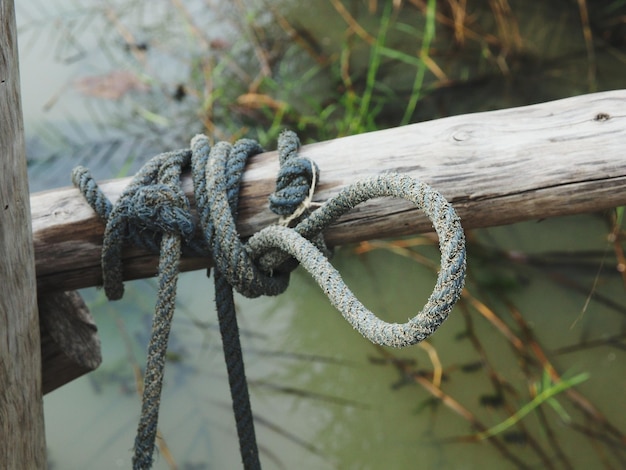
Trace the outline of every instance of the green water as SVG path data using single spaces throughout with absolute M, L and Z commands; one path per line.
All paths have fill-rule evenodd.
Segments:
M 395 387 L 402 378 L 394 368 L 370 362 L 381 353 L 348 326 L 305 272 L 296 272 L 287 293 L 279 297 L 237 301 L 261 456 L 266 468 L 515 468 L 488 444 L 443 444 L 440 439 L 473 433 L 471 425 L 442 405 L 434 406 L 427 391 L 414 384 Z M 49 456 L 61 468 L 128 468 L 140 402 L 134 391 L 134 381 L 122 334 L 130 335 L 137 362 L 143 363 L 142 346 L 147 340 L 154 290 L 148 282 L 132 282 L 123 302 L 100 303 L 101 293 L 86 291 L 102 337 L 104 360 L 101 369 L 46 396 Z M 180 304 L 173 330 L 159 427 L 180 468 L 237 468 L 239 458 L 215 316 L 211 283 L 201 272 L 182 275 L 179 292 Z M 592 300 L 584 310 L 587 295 L 564 288 L 547 279 L 546 270 L 507 269 L 514 284 L 508 299 L 518 308 L 547 352 L 588 339 L 599 339 L 623 330 L 624 314 Z M 435 280 L 432 273 L 408 259 L 382 251 L 357 256 L 348 248 L 340 249 L 334 261 L 350 285 L 368 306 L 388 321 L 403 321 L 421 306 Z M 468 340 L 459 338 L 467 326 L 458 307 L 431 341 L 448 373 L 442 389 L 490 426 L 508 417 L 502 409 L 480 405 L 481 397 L 494 394 L 485 372 L 460 372 L 459 367 L 480 359 Z M 590 371 L 591 379 L 577 388 L 622 430 L 626 425 L 623 409 L 626 369 L 622 350 L 607 345 L 553 357 L 555 366 L 567 376 Z M 488 230 L 490 236 L 509 249 L 539 253 L 557 250 L 605 249 L 604 226 L 598 217 L 578 216 Z M 481 339 L 490 363 L 507 382 L 524 393 L 525 380 L 509 342 L 489 323 L 472 310 L 475 333 Z M 598 461 L 590 440 L 565 427 L 548 406 L 544 409 L 575 468 L 590 468 Z M 620 303 L 623 289 L 620 279 L 604 270 L 595 291 Z M 396 353 L 398 357 L 415 361 L 418 370 L 432 371 L 427 353 L 416 346 Z M 528 444 L 511 443 L 509 450 L 533 467 L 544 468 Z M 591 292 L 596 272 L 587 272 L 573 276 Z M 522 422 L 541 439 L 541 427 L 532 413 Z M 527 394 L 508 399 L 519 407 L 530 400 Z M 566 400 L 559 400 L 578 422 L 581 418 Z M 562 237 L 564 229 L 575 231 L 580 237 Z M 169 468 L 160 455 L 155 468 Z M 67 451 L 72 442 L 81 442 L 80 447 Z M 506 320 L 506 309 L 497 310 Z M 121 332 L 114 319 L 121 320 Z
M 293 287 L 295 300 L 287 299 L 291 312 L 271 314 L 272 323 L 282 324 L 286 317 L 289 327 L 279 349 L 315 354 L 353 361 L 351 366 L 318 366 L 296 363 L 272 375 L 280 384 L 287 380 L 306 390 L 317 391 L 366 404 L 367 408 L 313 404 L 307 404 L 310 414 L 331 414 L 311 440 L 335 457 L 336 468 L 502 468 L 507 466 L 498 453 L 485 444 L 443 444 L 437 441 L 446 437 L 473 433 L 468 423 L 444 407 L 428 408 L 429 394 L 414 384 L 393 389 L 401 378 L 393 368 L 372 364 L 366 359 L 379 356 L 376 350 L 352 331 L 331 308 L 306 276 L 298 276 Z M 586 297 L 546 280 L 546 275 L 551 269 L 530 273 L 510 267 L 509 276 L 524 276 L 508 296 L 532 327 L 539 342 L 549 351 L 579 342 L 581 337 L 597 338 L 623 330 L 624 315 L 592 301 L 583 314 Z M 358 258 L 347 249 L 340 253 L 336 262 L 347 281 L 365 303 L 389 321 L 403 321 L 421 306 L 434 281 L 433 276 L 413 262 L 384 252 Z M 454 368 L 475 362 L 479 357 L 467 339 L 458 338 L 466 329 L 466 324 L 458 308 L 432 340 L 448 376 L 442 388 L 490 427 L 508 416 L 502 409 L 480 406 L 480 397 L 493 395 L 493 389 L 484 373 L 464 373 Z M 489 230 L 490 236 L 505 248 L 540 253 L 557 250 L 605 249 L 602 222 L 597 218 L 580 216 Z M 554 364 L 567 376 L 589 370 L 593 378 L 578 389 L 622 430 L 626 420 L 620 411 L 623 407 L 625 367 L 618 350 L 609 346 L 554 357 Z M 525 382 L 515 355 L 511 353 L 509 345 L 491 324 L 472 312 L 475 334 L 482 342 L 487 359 L 502 378 L 523 392 Z M 588 441 L 556 424 L 555 429 L 564 448 L 579 469 L 593 466 L 597 460 Z M 623 288 L 620 279 L 605 272 L 601 277 L 599 292 L 619 302 Z M 427 354 L 416 347 L 396 353 L 401 359 L 415 359 L 418 370 L 432 371 Z M 510 444 L 510 451 L 533 467 L 545 467 L 528 445 Z M 533 415 L 523 422 L 542 444 L 542 431 Z M 596 271 L 574 277 L 591 291 Z M 514 406 L 520 406 L 529 399 L 522 395 L 511 399 Z M 575 230 L 582 238 L 562 238 L 562 232 Z M 506 308 L 497 309 L 507 323 Z M 300 418 L 298 406 L 292 416 L 297 422 Z M 322 468 L 316 461 L 310 468 Z M 576 416 L 564 400 L 563 405 Z M 554 457 L 548 447 L 549 459 Z
M 295 271 L 286 294 L 274 298 L 236 299 L 262 463 L 266 469 L 387 469 L 618 468 L 626 466 L 624 401 L 626 387 L 624 283 L 616 265 L 615 246 L 607 241 L 609 212 L 536 221 L 468 233 L 468 293 L 482 304 L 465 297 L 430 341 L 431 350 L 417 346 L 399 351 L 375 348 L 346 323 L 304 271 Z M 125 95 L 119 103 L 82 97 L 70 85 L 75 76 L 104 74 L 115 68 L 137 69 L 114 30 L 96 14 L 87 22 L 70 1 L 57 3 L 60 19 L 72 15 L 73 21 L 52 23 L 34 8 L 22 7 L 20 22 L 42 20 L 35 28 L 23 28 L 20 46 L 32 189 L 69 185 L 69 170 L 77 163 L 89 165 L 99 179 L 133 171 L 159 149 L 180 147 L 201 125 L 195 107 L 207 104 L 190 93 L 186 107 L 154 90 L 174 89 L 178 81 L 195 82 L 194 69 L 182 67 L 198 39 L 163 1 L 142 20 L 135 3 L 117 7 L 125 25 L 153 48 L 145 69 L 150 78 L 160 80 L 148 96 Z M 109 304 L 97 288 L 82 291 L 98 324 L 104 356 L 101 368 L 45 396 L 46 427 L 51 469 L 129 469 L 141 401 L 135 391 L 135 369 L 143 367 L 156 293 L 154 280 L 127 282 L 124 300 Z M 469 43 L 482 58 L 479 62 L 456 56 L 449 31 L 440 27 L 431 48 L 452 82 L 441 88 L 433 74 L 425 74 L 425 94 L 412 120 L 527 103 L 588 92 L 585 46 L 575 10 L 554 2 L 511 2 L 529 51 L 546 53 L 510 60 L 514 75 L 501 74 L 493 44 Z M 171 337 L 159 425 L 173 461 L 181 469 L 239 469 L 240 460 L 213 300 L 213 282 L 202 272 L 182 274 L 179 284 L 178 305 Z M 438 263 L 438 252 L 426 238 L 413 249 L 397 252 L 382 248 L 362 253 L 357 246 L 338 247 L 333 262 L 362 302 L 386 321 L 404 322 L 422 307 L 435 281 L 435 273 L 415 258 L 421 256 Z M 284 120 L 317 110 L 316 105 L 340 97 L 336 109 L 352 105 L 335 75 L 320 70 L 291 42 L 269 27 L 266 38 L 259 31 L 256 40 L 272 49 L 272 33 L 284 57 L 260 91 L 293 104 Z M 576 387 L 583 398 L 560 393 L 497 436 L 498 443 L 461 441 L 479 431 L 471 419 L 487 428 L 499 424 L 531 402 L 543 377 L 542 353 L 565 380 L 588 372 L 591 378 Z M 312 37 L 320 54 L 340 54 L 346 25 L 330 2 L 320 2 L 312 15 L 297 5 L 285 6 L 284 13 L 303 37 Z M 371 97 L 379 125 L 393 125 L 394 108 L 405 105 L 414 82 L 415 69 L 384 59 Z M 619 46 L 596 50 L 598 90 L 622 86 L 624 67 Z M 390 29 L 386 46 L 413 55 L 420 43 L 407 41 L 406 31 L 422 30 L 426 20 L 417 10 L 393 17 L 405 26 Z M 366 92 L 371 49 L 355 41 L 350 64 L 357 93 Z M 255 56 L 247 36 L 234 39 L 227 22 L 213 21 L 214 39 L 226 40 L 242 56 Z M 472 5 L 471 29 L 486 34 L 497 30 L 485 1 Z M 373 34 L 385 2 L 379 2 L 378 15 L 368 14 L 366 2 L 345 2 L 356 19 Z M 51 24 L 62 24 L 69 41 L 51 44 L 34 37 L 50 34 Z M 184 2 L 197 18 L 207 19 L 204 2 Z M 228 89 L 219 97 L 222 110 L 236 112 Z M 171 468 L 166 452 L 157 452 L 155 469 Z M 46 114 L 41 109 L 60 90 L 64 90 Z M 613 1 L 613 14 L 619 19 L 620 3 Z M 432 382 L 443 401 L 432 397 Z M 255 120 L 268 116 L 250 110 Z M 86 59 L 72 59 L 83 50 Z M 271 134 L 261 136 L 274 146 Z M 440 388 L 436 372 L 443 371 Z M 224 76 L 233 70 L 224 64 Z M 341 110 L 327 116 L 342 117 Z

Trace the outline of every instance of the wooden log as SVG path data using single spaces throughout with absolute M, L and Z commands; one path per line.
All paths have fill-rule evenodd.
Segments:
M 95 323 L 89 311 L 81 297 L 76 291 L 69 292 L 50 292 L 40 295 L 38 301 L 41 337 L 42 371 L 42 393 L 46 394 L 67 383 L 83 375 L 96 369 L 101 363 L 101 347 Z
M 349 183 L 369 175 L 392 171 L 406 173 L 430 184 L 442 193 L 457 209 L 465 228 L 506 224 L 518 221 L 600 210 L 626 204 L 626 98 L 625 89 L 582 96 L 524 107 L 452 117 L 303 146 L 300 153 L 318 163 L 322 175 L 313 201 L 323 202 Z M 75 188 L 67 188 L 33 195 L 31 199 L 38 282 L 41 289 L 72 289 L 101 284 L 100 255 L 103 226 Z M 418 210 L 401 200 L 379 199 L 362 205 L 343 217 L 324 233 L 328 243 L 334 245 L 374 238 L 397 236 L 431 230 L 430 223 Z M 238 227 L 242 237 L 246 237 L 277 220 L 267 207 L 267 199 L 273 188 L 279 161 L 275 152 L 267 152 L 251 158 L 243 178 Z M 148 277 L 156 273 L 156 258 L 136 249 L 125 251 L 126 279 Z M 117 199 L 130 179 L 102 182 L 102 188 L 111 200 Z M 197 269 L 208 265 L 208 259 L 183 259 L 181 270 Z M 191 195 L 192 186 L 188 176 L 183 181 L 186 194 Z
M 0 128 L 0 282 L 2 286 L 0 297 L 0 469 L 35 469 L 46 468 L 46 455 L 41 377 L 40 339 L 39 335 L 35 265 L 30 220 L 29 196 L 20 95 L 17 43 L 14 3 L 9 0 L 0 2 L 0 114 L 2 121 Z

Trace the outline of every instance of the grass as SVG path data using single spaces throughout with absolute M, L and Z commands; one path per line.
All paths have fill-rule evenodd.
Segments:
M 55 16 L 42 0 L 22 7 L 21 41 L 30 45 L 59 33 L 62 37 L 51 42 L 59 59 L 75 64 L 87 55 L 81 37 L 87 29 L 99 32 L 99 49 L 112 67 L 130 70 L 151 89 L 147 92 L 129 91 L 117 102 L 95 97 L 84 97 L 90 114 L 103 133 L 110 126 L 162 149 L 183 146 L 194 133 L 202 131 L 221 141 L 256 136 L 265 147 L 274 148 L 277 135 L 285 126 L 297 130 L 305 144 L 449 115 L 523 104 L 612 87 L 611 77 L 624 75 L 623 33 L 626 2 L 558 2 L 514 2 L 510 1 L 421 0 L 350 2 L 339 0 L 318 3 L 340 39 L 325 43 L 327 30 L 286 8 L 281 11 L 270 2 L 249 5 L 242 0 L 232 2 L 233 8 L 216 9 L 220 21 L 207 17 L 195 2 L 159 2 L 160 22 L 148 13 L 141 2 L 91 4 L 76 1 L 72 7 Z M 516 467 L 526 466 L 515 441 L 527 444 L 526 454 L 546 468 L 575 468 L 563 436 L 585 436 L 599 466 L 614 468 L 624 465 L 624 432 L 579 390 L 579 385 L 598 385 L 586 372 L 564 379 L 558 371 L 556 357 L 604 347 L 619 355 L 624 348 L 624 331 L 589 339 L 583 336 L 577 344 L 553 350 L 541 343 L 532 327 L 511 298 L 525 289 L 523 278 L 540 276 L 570 297 L 581 291 L 587 298 L 580 319 L 590 305 L 602 305 L 616 315 L 623 315 L 622 301 L 601 296 L 608 272 L 618 272 L 626 287 L 626 258 L 624 254 L 623 206 L 606 218 L 608 243 L 603 253 L 540 254 L 502 249 L 481 231 L 468 233 L 470 257 L 469 283 L 457 308 L 465 325 L 457 340 L 468 344 L 472 361 L 448 357 L 436 348 L 436 341 L 423 345 L 429 360 L 423 364 L 382 348 L 375 351 L 379 366 L 394 368 L 402 377 L 397 387 L 416 384 L 417 420 L 441 404 L 464 421 L 470 431 L 440 442 L 476 442 L 487 438 L 488 445 Z M 435 271 L 439 255 L 428 256 L 436 241 L 426 236 L 400 240 L 368 242 L 355 247 L 355 256 L 367 260 L 368 253 L 379 250 L 400 255 Z M 47 125 L 42 135 L 57 148 L 93 141 L 93 132 L 77 119 L 68 119 L 66 130 Z M 518 365 L 511 374 L 489 350 L 492 342 L 504 342 L 511 352 L 510 363 Z M 466 396 L 453 387 L 456 383 L 487 382 L 483 395 Z M 591 285 L 558 270 L 565 262 L 573 270 L 593 273 Z M 237 34 L 212 34 L 219 24 L 229 25 Z M 89 75 L 105 75 L 109 70 L 90 63 Z M 296 441 L 299 437 L 269 421 L 278 432 Z M 166 74 L 155 57 L 174 67 L 176 73 Z M 130 170 L 132 161 L 126 158 L 114 174 Z M 73 92 L 70 82 L 51 107 Z M 133 341 L 117 322 L 129 350 Z M 139 383 L 139 363 L 128 355 Z M 169 451 L 162 450 L 173 467 L 175 459 Z M 284 386 L 281 392 L 296 394 L 294 387 Z
M 420 62 L 416 64 L 417 70 L 413 84 L 410 98 L 403 116 L 400 122 L 401 126 L 409 123 L 415 112 L 416 106 L 421 96 L 427 67 L 425 61 L 429 56 L 430 47 L 434 39 L 436 25 L 435 20 L 436 4 L 436 0 L 429 0 L 427 7 L 424 32 L 422 44 L 420 50 Z M 397 60 L 403 60 L 407 61 L 406 54 L 403 54 L 396 57 Z
M 483 440 L 503 433 L 508 429 L 515 425 L 536 408 L 544 403 L 549 404 L 557 413 L 563 422 L 568 422 L 572 420 L 560 404 L 553 397 L 572 387 L 590 379 L 589 373 L 581 373 L 569 379 L 565 379 L 555 384 L 551 383 L 549 374 L 544 373 L 544 379 L 538 388 L 537 393 L 531 401 L 520 408 L 512 415 L 500 423 L 474 436 L 477 440 Z

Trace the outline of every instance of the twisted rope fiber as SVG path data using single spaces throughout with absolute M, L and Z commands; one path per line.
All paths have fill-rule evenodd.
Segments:
M 133 463 L 134 469 L 150 468 L 156 435 L 166 351 L 175 305 L 175 299 L 182 240 L 190 241 L 194 228 L 189 203 L 179 184 L 182 169 L 189 164 L 191 153 L 185 150 L 158 155 L 148 162 L 135 176 L 114 207 L 101 192 L 85 168 L 77 167 L 72 174 L 72 180 L 85 196 L 92 207 L 106 223 L 102 255 L 103 277 L 105 292 L 110 300 L 120 299 L 123 294 L 121 251 L 124 241 L 133 240 L 140 245 L 157 252 L 160 245 L 159 274 L 159 292 L 148 349 L 141 416 L 138 426 Z
M 214 276 L 217 310 L 237 431 L 239 439 L 241 458 L 246 469 L 261 469 L 243 359 L 240 342 L 232 286 L 243 287 L 236 281 L 234 269 L 244 269 L 235 258 L 230 258 L 226 255 L 236 256 L 241 250 L 235 223 L 239 194 L 240 182 L 247 158 L 263 151 L 256 141 L 241 139 L 232 146 L 228 143 L 220 142 L 211 150 L 208 137 L 199 135 L 192 139 L 192 172 L 200 222 L 205 239 L 211 251 L 216 267 Z M 278 286 L 286 289 L 286 281 L 283 286 Z
M 212 254 L 215 266 L 216 300 L 243 463 L 246 469 L 260 467 L 234 305 L 232 288 L 249 297 L 279 294 L 286 289 L 290 272 L 296 264 L 289 262 L 293 257 L 309 271 L 333 304 L 353 327 L 376 344 L 401 347 L 417 343 L 430 335 L 441 325 L 460 296 L 465 277 L 465 241 L 460 221 L 453 208 L 442 196 L 427 185 L 405 175 L 387 173 L 359 181 L 345 188 L 312 213 L 309 200 L 320 171 L 312 161 L 297 156 L 299 142 L 294 133 L 287 131 L 280 135 L 278 148 L 281 167 L 277 181 L 277 190 L 270 198 L 270 208 L 283 217 L 290 218 L 296 214 L 293 229 L 278 225 L 267 227 L 256 234 L 244 245 L 238 237 L 235 222 L 241 176 L 247 157 L 263 151 L 256 142 L 244 139 L 233 144 L 219 143 L 212 148 L 207 137 L 200 134 L 192 139 L 191 148 L 156 156 L 140 170 L 114 206 L 108 201 L 86 169 L 78 166 L 71 177 L 91 206 L 106 223 L 102 259 L 104 287 L 109 298 L 120 298 L 123 292 L 121 261 L 121 247 L 124 242 L 131 242 L 156 252 L 161 249 L 159 268 L 159 295 L 148 354 L 142 412 L 135 445 L 134 468 L 151 468 L 167 343 L 174 306 L 178 264 L 182 246 L 197 254 Z M 427 214 L 438 234 L 441 253 L 441 266 L 435 287 L 423 310 L 403 324 L 387 323 L 365 308 L 344 284 L 339 274 L 328 261 L 321 232 L 341 215 L 367 199 L 386 196 L 408 199 Z M 195 228 L 187 199 L 180 188 L 180 172 L 190 163 L 199 222 L 203 236 L 202 240 L 192 239 Z
M 313 277 L 333 304 L 350 324 L 366 338 L 376 344 L 400 348 L 415 344 L 427 338 L 442 324 L 460 296 L 464 284 L 465 272 L 465 240 L 460 221 L 453 208 L 443 197 L 429 186 L 406 175 L 391 173 L 386 173 L 359 181 L 343 189 L 293 229 L 274 225 L 266 228 L 251 237 L 247 244 L 247 249 L 258 256 L 275 248 L 294 256 Z M 441 266 L 435 287 L 422 311 L 403 324 L 385 322 L 361 304 L 344 283 L 339 273 L 307 238 L 321 231 L 342 215 L 366 200 L 386 196 L 406 199 L 424 211 L 431 221 L 439 238 L 439 245 L 441 253 Z

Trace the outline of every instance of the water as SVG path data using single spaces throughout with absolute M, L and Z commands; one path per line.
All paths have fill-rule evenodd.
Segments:
M 616 269 L 614 247 L 607 240 L 606 216 L 580 215 L 471 232 L 468 293 L 428 344 L 399 351 L 376 348 L 358 335 L 338 314 L 305 272 L 295 271 L 288 292 L 276 298 L 236 299 L 263 468 L 335 469 L 474 468 L 599 468 L 604 455 L 614 467 L 625 464 L 624 445 L 605 423 L 625 431 L 626 362 L 624 358 L 625 313 L 622 278 Z M 77 163 L 87 164 L 101 179 L 133 171 L 155 151 L 180 147 L 193 132 L 192 113 L 157 91 L 128 93 L 119 104 L 86 99 L 67 84 L 78 76 L 105 74 L 127 54 L 123 43 L 100 17 L 77 14 L 70 36 L 80 40 L 55 46 L 66 65 L 59 64 L 46 41 L 36 39 L 28 46 L 29 28 L 20 36 L 22 88 L 29 152 L 32 191 L 69 184 L 69 170 Z M 125 299 L 110 304 L 96 288 L 82 291 L 97 322 L 103 347 L 103 364 L 98 370 L 45 396 L 47 443 L 52 469 L 98 469 L 129 468 L 141 402 L 135 391 L 135 372 L 143 366 L 156 292 L 153 280 L 126 283 Z M 159 424 L 173 461 L 182 469 L 238 469 L 240 461 L 213 301 L 212 281 L 202 271 L 181 275 Z M 413 250 L 348 246 L 338 249 L 333 261 L 358 297 L 386 321 L 404 322 L 423 305 L 435 281 L 435 274 L 415 257 L 438 261 L 438 253 L 429 238 L 421 238 Z M 171 7 L 162 3 L 146 14 L 135 3 L 120 11 L 120 25 L 139 24 L 132 33 L 158 51 L 146 59 L 150 73 L 163 69 L 162 84 L 169 94 L 191 69 L 183 67 L 188 56 L 170 66 L 177 50 L 189 51 L 197 38 L 176 15 L 163 27 L 156 19 Z M 529 404 L 538 392 L 546 364 L 541 352 L 565 379 L 589 372 L 591 377 L 576 388 L 586 399 L 561 393 L 534 411 L 498 436 L 500 446 L 458 440 L 477 433 L 476 421 L 490 428 Z M 232 23 L 211 19 L 199 1 L 185 5 L 197 17 L 217 24 L 211 39 L 225 41 L 246 55 L 246 41 L 233 35 Z M 337 27 L 319 31 L 325 21 L 305 23 L 294 6 L 294 23 L 313 34 L 326 49 L 338 42 Z M 309 93 L 334 86 L 321 76 L 309 82 Z M 161 449 L 154 468 L 170 469 L 170 454 Z M 56 16 L 76 9 L 75 2 L 55 2 Z M 135 117 L 141 112 L 149 125 L 140 128 L 136 119 L 123 121 L 124 113 Z M 24 26 L 35 10 L 24 7 L 17 21 Z M 299 74 L 313 66 L 305 59 L 290 71 Z M 64 90 L 47 113 L 41 110 L 59 90 Z M 36 31 L 54 38 L 45 20 Z M 363 7 L 355 17 L 366 24 L 367 12 Z M 368 63 L 366 48 L 354 67 Z M 427 112 L 435 100 L 429 97 L 420 112 Z M 317 19 L 333 14 L 320 8 Z M 94 28 L 95 35 L 83 34 L 84 28 Z M 191 108 L 202 100 L 191 95 Z M 437 401 L 429 391 L 443 391 Z M 334 17 L 327 24 L 343 24 Z
M 394 388 L 403 379 L 394 368 L 369 362 L 381 353 L 351 329 L 305 273 L 297 272 L 287 293 L 275 299 L 237 300 L 260 447 L 266 468 L 415 468 L 415 461 L 439 468 L 506 468 L 499 455 L 485 444 L 444 444 L 437 440 L 475 432 L 469 424 L 447 408 L 429 403 L 430 395 L 413 383 Z M 134 380 L 122 334 L 130 336 L 135 359 L 141 366 L 155 292 L 151 284 L 141 281 L 130 284 L 125 299 L 114 304 L 94 301 L 103 294 L 90 291 L 83 293 L 92 304 L 103 343 L 104 365 L 91 375 L 67 385 L 45 397 L 50 457 L 62 468 L 128 468 L 140 400 L 133 394 Z M 222 357 L 213 310 L 211 284 L 202 273 L 183 274 L 179 292 L 180 303 L 169 349 L 176 361 L 168 363 L 160 424 L 161 431 L 181 468 L 236 468 L 239 460 Z M 586 296 L 549 283 L 543 270 L 529 274 L 521 270 L 525 280 L 511 292 L 510 301 L 518 308 L 548 352 L 579 342 L 581 338 L 602 338 L 623 329 L 625 315 L 592 301 L 583 313 Z M 383 252 L 357 256 L 348 247 L 338 252 L 335 262 L 356 294 L 374 311 L 389 320 L 402 321 L 422 303 L 434 281 L 433 274 L 408 259 Z M 458 368 L 481 359 L 467 340 L 458 339 L 467 327 L 458 308 L 431 341 L 448 375 L 443 390 L 490 426 L 507 417 L 499 407 L 479 406 L 484 396 L 494 396 L 494 389 L 484 373 L 461 373 Z M 622 430 L 626 424 L 622 409 L 625 372 L 620 350 L 605 346 L 553 357 L 555 365 L 568 377 L 590 370 L 592 378 L 578 389 Z M 590 248 L 576 239 L 565 245 L 558 238 L 564 228 L 586 225 L 585 240 L 597 240 L 596 246 L 603 249 L 602 226 L 591 216 L 578 216 L 489 230 L 490 235 L 515 250 L 527 250 L 529 243 L 515 241 L 539 237 L 543 243 L 530 245 L 539 251 Z M 491 365 L 505 381 L 523 393 L 527 382 L 508 343 L 491 324 L 472 311 L 475 333 L 482 340 Z M 586 440 L 558 424 L 554 424 L 568 454 L 582 469 L 597 462 Z M 417 347 L 397 352 L 398 358 L 415 361 L 417 369 L 426 373 L 432 370 L 427 352 Z M 622 287 L 619 279 L 602 276 L 599 292 L 619 300 Z M 511 444 L 512 450 L 539 468 L 542 462 L 523 444 Z M 594 280 L 594 273 L 587 273 L 579 279 L 590 289 Z M 523 422 L 540 435 L 536 418 L 529 417 Z M 519 407 L 530 399 L 524 395 L 508 398 Z M 572 457 L 571 442 L 585 451 Z M 168 468 L 163 456 L 158 457 L 156 468 Z M 560 400 L 572 416 L 578 416 L 566 400 Z M 80 441 L 80 448 L 68 452 L 68 443 Z M 114 324 L 116 318 L 123 322 L 121 329 Z

